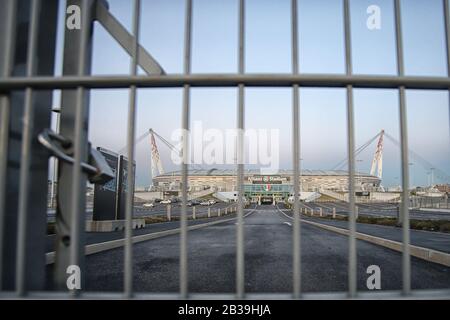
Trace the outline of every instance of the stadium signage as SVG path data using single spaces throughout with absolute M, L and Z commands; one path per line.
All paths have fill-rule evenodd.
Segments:
M 278 175 L 274 176 L 274 175 L 269 176 L 257 175 L 258 176 L 254 176 L 248 177 L 248 181 L 253 184 L 281 184 L 288 181 L 288 178 L 286 177 L 282 177 Z

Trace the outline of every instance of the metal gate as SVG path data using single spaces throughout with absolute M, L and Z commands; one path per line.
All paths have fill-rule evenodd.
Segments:
M 65 30 L 63 76 L 53 77 L 58 0 L 0 0 L 0 99 L 1 124 L 0 131 L 0 284 L 2 297 L 35 297 L 48 298 L 77 296 L 81 298 L 204 298 L 212 295 L 190 294 L 188 286 L 188 237 L 187 220 L 188 144 L 186 138 L 183 146 L 181 231 L 180 236 L 180 294 L 166 295 L 133 293 L 132 218 L 133 201 L 132 192 L 127 192 L 124 273 L 124 289 L 122 294 L 103 293 L 97 294 L 65 290 L 67 265 L 78 265 L 84 269 L 84 216 L 80 213 L 85 204 L 84 187 L 87 179 L 102 179 L 109 176 L 98 157 L 90 149 L 87 137 L 87 125 L 89 104 L 88 91 L 95 88 L 129 88 L 128 125 L 127 135 L 128 153 L 128 172 L 132 171 L 134 158 L 136 103 L 137 88 L 183 87 L 182 128 L 189 129 L 190 87 L 238 87 L 237 119 L 238 139 L 237 158 L 238 206 L 236 230 L 236 295 L 218 295 L 217 298 L 255 298 L 259 297 L 280 298 L 394 298 L 403 297 L 426 298 L 450 298 L 450 290 L 423 291 L 411 289 L 411 273 L 408 205 L 402 205 L 403 231 L 402 271 L 403 287 L 401 291 L 369 293 L 357 292 L 356 281 L 355 161 L 353 88 L 392 88 L 398 90 L 401 146 L 402 199 L 409 199 L 408 146 L 405 93 L 409 89 L 450 90 L 450 77 L 405 76 L 404 67 L 400 0 L 394 0 L 397 65 L 397 76 L 354 75 L 352 71 L 352 54 L 349 0 L 343 0 L 346 70 L 345 74 L 303 74 L 299 71 L 297 0 L 291 0 L 291 20 L 292 72 L 288 74 L 249 74 L 245 72 L 244 58 L 245 46 L 245 0 L 239 0 L 238 70 L 235 74 L 191 74 L 192 0 L 185 1 L 184 70 L 183 74 L 167 74 L 146 50 L 139 45 L 140 0 L 133 0 L 132 34 L 128 33 L 108 11 L 107 3 L 102 0 L 68 0 L 65 7 L 76 6 L 81 9 L 81 28 L 77 30 Z M 244 237 L 243 204 L 244 96 L 246 87 L 292 87 L 292 114 L 294 207 L 293 240 L 293 294 L 246 294 L 244 288 Z M 299 193 L 300 154 L 299 87 L 345 88 L 347 93 L 347 133 L 350 206 L 349 227 L 349 239 L 348 292 L 314 294 L 302 293 L 301 276 Z M 129 76 L 90 76 L 93 22 L 98 20 L 132 57 Z M 56 156 L 59 161 L 58 197 L 56 218 L 57 236 L 54 283 L 61 291 L 44 293 L 45 262 L 44 251 L 48 164 L 48 156 Z M 53 90 L 62 90 L 61 129 L 60 136 L 49 132 L 52 96 Z M 450 75 L 450 33 L 449 0 L 443 0 L 448 70 Z M 148 75 L 137 75 L 137 66 L 142 67 Z M 128 185 L 134 186 L 133 175 L 127 175 Z

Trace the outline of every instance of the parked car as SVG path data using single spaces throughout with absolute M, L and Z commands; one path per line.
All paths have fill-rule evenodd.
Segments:
M 159 203 L 164 204 L 170 204 L 173 202 L 169 199 L 165 200 L 163 200 Z
M 197 200 L 190 200 L 189 202 L 188 200 L 187 206 L 195 206 L 200 204 L 201 203 Z
M 209 199 L 209 204 L 212 205 L 216 204 L 218 202 L 216 200 L 212 199 L 210 201 Z
M 200 204 L 200 205 L 205 206 L 209 206 L 210 205 L 210 201 L 206 200 L 204 202 L 203 200 Z
M 144 203 L 142 206 L 145 208 L 153 208 L 154 206 L 154 204 L 152 203 Z
M 159 203 L 163 200 L 158 198 L 157 198 L 155 199 L 154 200 L 155 203 Z

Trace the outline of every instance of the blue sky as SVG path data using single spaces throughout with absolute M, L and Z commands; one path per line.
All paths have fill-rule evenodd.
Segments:
M 325 89 L 305 88 L 300 90 L 302 167 L 309 169 L 330 169 L 346 156 L 346 114 L 344 89 Z M 246 0 L 245 68 L 247 73 L 291 73 L 290 0 Z M 238 0 L 193 0 L 193 36 L 192 73 L 235 73 L 237 69 L 237 50 Z M 299 0 L 299 39 L 300 73 L 345 73 L 342 10 L 342 0 Z M 396 74 L 395 38 L 392 0 L 351 0 L 353 59 L 353 72 L 360 74 Z M 402 0 L 405 61 L 406 75 L 446 76 L 446 55 L 444 43 L 444 25 L 441 0 Z M 450 175 L 449 97 L 446 91 L 407 90 L 407 99 L 409 140 L 410 148 Z M 140 42 L 159 62 L 168 73 L 181 73 L 183 69 L 184 0 L 142 0 L 141 31 Z M 291 168 L 291 88 L 247 88 L 246 93 L 246 128 L 280 129 L 281 144 L 280 151 L 281 168 Z M 117 150 L 125 145 L 128 90 L 93 90 L 91 94 L 89 138 L 94 145 Z M 354 89 L 357 146 L 364 143 L 383 129 L 398 139 L 398 94 L 397 90 Z M 138 96 L 137 135 L 151 128 L 168 138 L 175 129 L 180 127 L 182 96 L 180 89 L 139 89 Z M 236 124 L 237 89 L 232 88 L 193 88 L 191 121 L 201 120 L 206 128 L 234 128 Z M 93 74 L 128 74 L 130 58 L 97 23 L 94 34 Z M 397 146 L 385 141 L 383 185 L 398 185 L 400 180 L 400 155 Z M 137 184 L 141 186 L 150 184 L 150 146 L 147 140 L 137 146 Z M 130 30 L 132 1 L 109 0 L 111 12 Z M 370 30 L 366 27 L 367 7 L 374 4 L 381 8 L 381 30 Z M 427 170 L 411 159 L 412 185 L 427 184 Z M 358 157 L 358 170 L 368 172 L 375 149 L 374 144 Z M 160 143 L 159 147 L 165 170 L 177 169 L 170 159 L 169 150 Z

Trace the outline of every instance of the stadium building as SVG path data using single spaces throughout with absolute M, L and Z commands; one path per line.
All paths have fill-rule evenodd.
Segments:
M 259 170 L 246 170 L 244 173 L 244 188 L 245 196 L 252 201 L 264 199 L 268 201 L 278 201 L 287 199 L 293 193 L 292 176 L 292 171 L 288 170 L 280 170 L 277 174 L 271 175 L 262 175 Z M 189 172 L 188 184 L 189 192 L 201 192 L 205 190 L 213 190 L 217 192 L 234 192 L 237 190 L 236 175 L 236 170 L 222 170 L 224 169 L 200 170 L 191 169 Z M 346 192 L 348 188 L 348 172 L 340 170 L 335 171 L 313 170 L 302 170 L 300 178 L 301 190 L 304 192 L 310 192 L 323 190 L 338 191 Z M 156 176 L 153 180 L 153 185 L 156 190 L 163 191 L 175 195 L 180 191 L 181 183 L 181 171 L 175 171 Z M 356 173 L 355 178 L 356 190 L 373 190 L 379 187 L 381 180 L 376 176 L 363 173 Z

